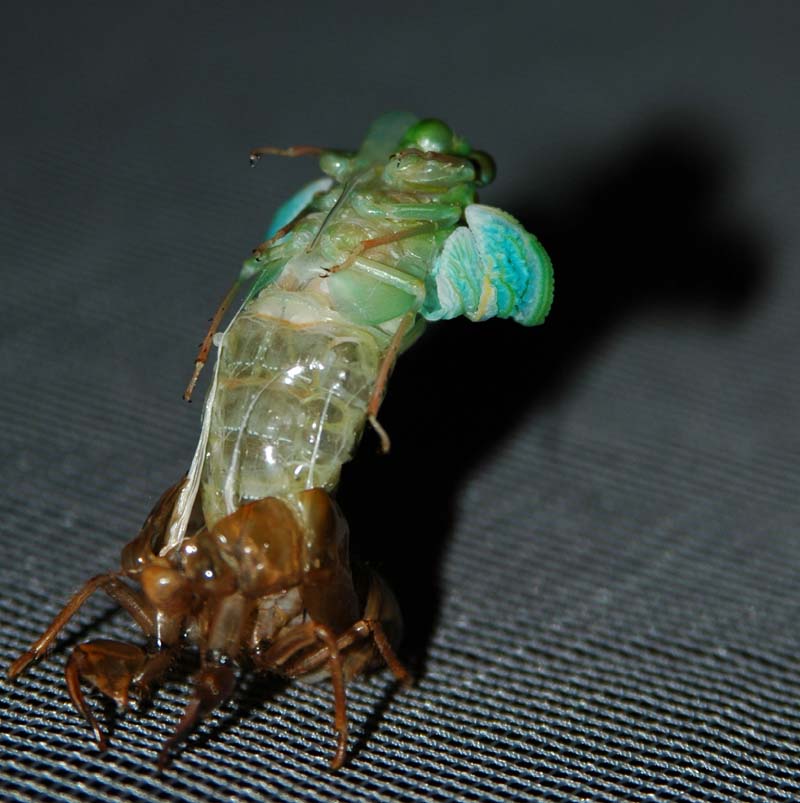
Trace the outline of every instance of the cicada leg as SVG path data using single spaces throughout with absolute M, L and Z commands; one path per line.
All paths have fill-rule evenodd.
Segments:
M 348 730 L 344 669 L 337 638 L 329 627 L 313 622 L 307 622 L 292 629 L 270 645 L 269 649 L 253 656 L 255 667 L 263 671 L 276 671 L 287 677 L 294 677 L 316 670 L 327 663 L 330 674 L 334 696 L 334 708 L 333 727 L 337 737 L 337 747 L 330 764 L 333 770 L 339 769 L 344 763 L 347 752 Z M 308 671 L 304 660 L 296 660 L 295 656 L 318 643 L 322 643 L 322 648 L 313 654 L 319 656 L 317 663 Z
M 102 639 L 80 644 L 73 651 L 65 667 L 65 676 L 68 692 L 75 707 L 87 720 L 92 728 L 100 751 L 104 751 L 108 744 L 107 738 L 85 699 L 81 686 L 81 680 L 86 681 L 121 707 L 128 708 L 131 689 L 141 700 L 149 694 L 151 684 L 166 672 L 173 661 L 177 647 L 172 647 L 150 654 L 136 646 L 125 642 Z
M 65 678 L 70 697 L 77 710 L 85 717 L 91 726 L 98 744 L 98 749 L 104 751 L 108 744 L 107 738 L 85 699 L 81 686 L 81 680 L 85 680 L 120 706 L 127 707 L 129 703 L 129 692 L 132 680 L 144 667 L 148 659 L 143 649 L 127 643 L 111 640 L 96 640 L 78 645 L 73 651 L 65 667 Z
M 424 223 L 424 224 L 386 235 L 361 241 L 357 247 L 350 253 L 345 261 L 330 268 L 329 273 L 336 273 L 347 268 L 361 255 L 365 252 L 371 249 L 403 240 L 409 238 L 418 236 L 436 231 L 436 225 L 433 223 Z
M 261 243 L 254 249 L 251 257 L 246 260 L 239 275 L 220 303 L 210 321 L 208 330 L 199 347 L 195 362 L 193 373 L 183 395 L 184 401 L 190 401 L 201 372 L 207 361 L 213 339 L 227 310 L 230 306 L 242 284 L 254 276 L 258 272 L 260 256 L 272 245 L 291 231 L 304 217 L 301 213 L 285 225 L 281 227 L 270 237 Z
M 7 674 L 11 681 L 28 669 L 30 664 L 40 659 L 48 650 L 60 632 L 94 592 L 100 589 L 104 591 L 116 602 L 127 611 L 141 628 L 147 637 L 153 636 L 154 628 L 154 616 L 151 605 L 137 592 L 124 583 L 115 573 L 106 573 L 92 578 L 71 598 L 36 642 L 9 667 Z
M 151 681 L 165 670 L 172 655 L 164 652 L 149 656 L 140 648 L 123 642 L 108 640 L 97 640 L 78 645 L 73 651 L 65 666 L 65 678 L 70 697 L 77 710 L 82 713 L 92 727 L 100 750 L 106 750 L 107 739 L 86 701 L 81 688 L 81 678 L 86 680 L 121 706 L 127 706 L 130 686 L 146 691 Z M 154 635 L 155 617 L 150 604 L 137 592 L 128 586 L 114 574 L 103 574 L 90 579 L 68 602 L 41 636 L 8 670 L 8 677 L 13 680 L 44 655 L 62 630 L 89 597 L 97 590 L 101 589 L 130 614 L 149 639 Z
M 172 736 L 165 741 L 159 754 L 157 765 L 161 771 L 169 761 L 170 754 L 174 746 L 180 742 L 189 734 L 196 724 L 229 698 L 235 688 L 236 678 L 235 666 L 225 658 L 223 663 L 216 663 L 204 666 L 194 680 L 193 694 Z
M 240 276 L 233 284 L 219 305 L 211 319 L 207 333 L 200 346 L 195 362 L 193 373 L 183 395 L 184 401 L 190 401 L 200 374 L 207 360 L 213 338 L 218 329 L 224 315 L 238 292 L 241 282 Z
M 285 148 L 280 148 L 273 146 L 264 146 L 251 150 L 249 156 L 251 165 L 254 166 L 260 159 L 263 155 L 275 155 L 293 158 L 308 156 L 316 156 L 326 152 L 327 150 L 318 146 L 302 145 Z
M 375 663 L 373 646 L 399 682 L 409 685 L 413 679 L 397 656 L 384 628 L 384 622 L 399 632 L 399 613 L 394 597 L 378 576 L 373 573 L 363 616 L 338 636 L 328 627 L 312 621 L 293 628 L 277 639 L 264 651 L 253 655 L 254 666 L 264 671 L 275 671 L 287 677 L 299 677 L 313 674 L 325 669 L 329 671 L 334 694 L 334 729 L 337 735 L 337 747 L 331 762 L 331 769 L 339 769 L 345 761 L 348 735 L 345 680 L 361 673 Z M 320 645 L 318 649 L 310 651 L 316 644 Z
M 255 273 L 254 266 L 250 263 L 254 261 L 257 263 L 260 257 L 273 245 L 296 227 L 307 215 L 301 212 L 285 224 L 280 227 L 270 236 L 253 249 L 251 258 L 245 261 L 242 271 L 239 277 L 239 282 L 247 278 Z
M 220 303 L 210 321 L 208 330 L 199 347 L 195 362 L 193 373 L 183 395 L 184 401 L 191 401 L 192 396 L 201 372 L 207 361 L 213 339 L 226 312 L 229 308 L 242 284 L 258 273 L 260 258 L 272 245 L 294 229 L 303 219 L 305 215 L 301 213 L 275 231 L 269 238 L 262 242 L 254 249 L 251 257 L 246 260 L 238 277 Z
M 384 396 L 389 377 L 402 345 L 403 339 L 413 324 L 417 314 L 415 310 L 410 310 L 402 319 L 390 343 L 379 369 L 378 376 L 367 407 L 367 417 L 371 425 L 380 438 L 381 444 L 381 449 L 384 454 L 388 453 L 391 447 L 391 442 L 387 432 L 377 420 L 377 414 Z
M 388 667 L 399 683 L 409 687 L 414 681 L 410 673 L 399 659 L 390 642 L 381 623 L 376 620 L 364 618 L 356 622 L 335 640 L 336 651 L 340 654 L 347 654 L 354 645 L 363 642 L 370 651 L 373 644 L 384 663 Z M 281 667 L 281 672 L 293 676 L 299 676 L 317 671 L 330 659 L 330 649 L 327 644 L 322 649 L 295 662 Z M 356 668 L 349 671 L 357 675 L 371 661 L 372 656 L 365 652 L 363 662 L 358 662 Z
M 395 677 L 397 681 L 405 686 L 410 686 L 413 682 L 412 676 L 400 660 L 392 647 L 382 625 L 379 621 L 370 619 L 361 619 L 352 626 L 339 640 L 339 649 L 343 650 L 360 640 L 368 641 L 370 638 L 378 651 L 383 661 Z
M 413 678 L 398 657 L 393 647 L 387 629 L 391 632 L 393 637 L 398 638 L 402 626 L 397 602 L 387 585 L 376 573 L 371 571 L 368 594 L 362 617 L 340 634 L 336 640 L 336 649 L 343 658 L 347 678 L 360 674 L 375 664 L 374 646 L 383 662 L 399 682 L 406 686 L 411 685 Z M 314 673 L 324 666 L 329 657 L 327 646 L 323 645 L 319 650 L 305 655 L 291 664 L 291 673 L 296 676 Z M 286 672 L 286 667 L 280 670 Z
M 329 670 L 334 696 L 334 710 L 333 725 L 337 738 L 337 747 L 330 764 L 332 770 L 343 767 L 347 754 L 348 726 L 345 685 L 345 655 L 360 641 L 371 639 L 386 664 L 398 680 L 405 685 L 410 685 L 411 676 L 402 664 L 393 650 L 380 622 L 362 618 L 337 638 L 328 627 L 313 623 L 307 623 L 308 636 L 298 639 L 298 633 L 290 633 L 283 639 L 278 639 L 266 653 L 256 657 L 256 666 L 266 670 L 279 671 L 283 676 L 294 677 L 311 674 L 324 668 Z M 323 643 L 320 650 L 293 660 L 292 655 L 305 650 L 315 642 Z M 373 656 L 365 654 L 357 663 L 356 674 L 371 661 Z
M 232 593 L 219 601 L 212 615 L 212 623 L 205 646 L 206 651 L 200 671 L 195 677 L 192 696 L 172 736 L 165 741 L 158 757 L 158 766 L 161 770 L 167 765 L 173 747 L 184 739 L 198 723 L 230 697 L 236 685 L 236 660 L 241 644 L 241 635 L 243 624 L 249 617 L 252 611 L 252 604 L 240 593 Z
M 332 770 L 339 769 L 344 763 L 347 755 L 348 727 L 344 674 L 342 660 L 334 634 L 328 627 L 317 625 L 314 629 L 314 634 L 316 638 L 324 643 L 327 649 L 329 666 L 334 696 L 334 721 L 333 726 L 337 736 L 337 748 L 330 764 Z

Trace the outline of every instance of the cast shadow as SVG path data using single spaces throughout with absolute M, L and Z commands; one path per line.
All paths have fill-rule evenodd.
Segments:
M 376 454 L 377 440 L 368 432 L 356 461 L 345 468 L 340 500 L 351 525 L 354 556 L 375 565 L 395 590 L 406 622 L 401 654 L 418 674 L 422 671 L 428 643 L 439 616 L 441 557 L 451 531 L 455 499 L 464 480 L 500 444 L 512 436 L 519 420 L 537 409 L 556 404 L 598 348 L 633 316 L 666 307 L 676 328 L 738 320 L 765 284 L 767 255 L 761 237 L 732 205 L 729 190 L 737 168 L 728 143 L 712 123 L 677 113 L 660 117 L 611 152 L 568 160 L 558 169 L 557 187 L 539 183 L 528 197 L 495 199 L 541 239 L 551 256 L 556 274 L 555 303 L 546 325 L 529 330 L 504 320 L 476 325 L 461 319 L 437 324 L 399 361 L 380 419 L 392 437 L 393 451 L 387 458 Z M 541 164 L 530 173 L 542 177 Z

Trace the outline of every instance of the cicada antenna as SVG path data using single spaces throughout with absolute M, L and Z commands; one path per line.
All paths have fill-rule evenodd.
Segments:
M 263 155 L 275 155 L 293 158 L 305 156 L 319 156 L 327 150 L 318 146 L 302 145 L 285 148 L 279 148 L 272 146 L 265 146 L 251 150 L 249 157 L 250 163 L 253 167 L 260 159 Z

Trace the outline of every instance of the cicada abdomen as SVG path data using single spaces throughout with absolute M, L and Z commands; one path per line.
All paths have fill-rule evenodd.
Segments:
M 301 491 L 319 487 L 331 493 L 337 484 L 342 465 L 351 456 L 363 424 L 389 338 L 381 332 L 353 323 L 332 310 L 321 293 L 283 291 L 276 286 L 265 289 L 246 305 L 226 333 L 220 353 L 213 406 L 209 408 L 210 423 L 202 484 L 202 505 L 207 523 L 234 512 L 243 502 L 270 497 L 290 499 Z

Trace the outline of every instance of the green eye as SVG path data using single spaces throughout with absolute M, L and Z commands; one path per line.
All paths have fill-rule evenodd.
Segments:
M 453 145 L 453 132 L 445 123 L 437 119 L 429 118 L 419 122 L 406 131 L 400 146 L 406 148 L 417 148 L 422 151 L 445 153 L 449 152 Z
M 494 180 L 496 173 L 496 168 L 495 163 L 491 156 L 487 153 L 482 151 L 473 151 L 469 157 L 476 169 L 476 183 L 480 186 L 484 186 L 490 183 Z

